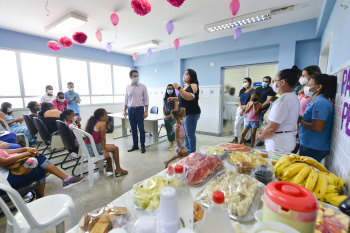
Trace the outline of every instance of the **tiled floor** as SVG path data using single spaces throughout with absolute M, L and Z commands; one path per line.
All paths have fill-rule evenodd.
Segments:
M 129 153 L 127 151 L 132 145 L 132 140 L 131 136 L 124 138 L 113 140 L 113 136 L 121 136 L 121 130 L 117 129 L 113 134 L 109 134 L 107 138 L 107 143 L 113 143 L 119 147 L 120 151 L 120 161 L 122 168 L 128 170 L 129 174 L 123 177 L 117 178 L 113 178 L 111 173 L 105 173 L 106 175 L 95 172 L 95 185 L 90 188 L 87 179 L 82 183 L 65 190 L 62 189 L 62 181 L 52 175 L 48 176 L 45 193 L 46 195 L 59 194 L 66 194 L 72 197 L 76 207 L 79 219 L 85 212 L 89 212 L 107 204 L 132 188 L 133 184 L 143 180 L 161 171 L 164 167 L 163 162 L 173 156 L 176 153 L 168 151 L 168 142 L 166 141 L 160 143 L 146 148 L 147 152 L 141 155 L 140 151 L 136 151 Z M 227 142 L 229 138 L 221 137 L 217 137 L 197 134 L 197 152 L 200 146 L 209 145 L 215 145 L 223 142 Z M 0 219 L 0 232 L 5 232 L 6 226 L 5 216 Z M 146 145 L 151 142 L 151 138 L 148 134 L 146 137 Z M 71 228 L 70 222 L 66 222 L 66 230 Z M 64 172 L 69 173 L 72 171 L 68 169 Z M 54 229 L 48 232 L 55 232 Z M 52 161 L 57 163 L 57 159 Z M 162 140 L 167 139 L 164 136 Z M 164 134 L 165 132 L 160 133 Z

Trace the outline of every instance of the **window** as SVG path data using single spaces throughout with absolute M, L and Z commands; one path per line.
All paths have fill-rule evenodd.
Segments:
M 12 51 L 0 50 L 0 81 L 1 85 L 0 92 L 0 96 L 21 96 L 20 89 L 18 71 L 17 66 L 16 53 Z M 6 101 L 0 100 L 4 102 Z
M 98 63 L 92 62 L 90 62 L 90 70 L 92 95 L 113 95 L 111 81 L 112 80 L 111 71 L 111 66 L 107 64 Z
M 93 96 L 91 97 L 92 101 L 92 104 L 109 103 L 113 103 L 113 96 Z
M 73 59 L 60 58 L 61 79 L 62 81 L 62 89 L 65 91 L 63 92 L 67 91 L 67 83 L 72 81 L 75 85 L 74 87 L 76 92 L 80 95 L 89 95 L 89 91 L 87 63 L 86 61 L 73 60 Z
M 113 66 L 114 84 L 114 91 L 116 95 L 123 94 L 121 95 L 125 95 L 126 87 L 130 82 L 129 73 L 131 69 L 129 67 Z
M 20 53 L 22 69 L 23 79 L 23 83 L 25 91 L 25 96 L 41 96 L 45 94 L 45 85 L 53 85 L 54 95 L 59 91 L 58 80 L 56 59 L 55 57 L 35 54 L 29 53 Z

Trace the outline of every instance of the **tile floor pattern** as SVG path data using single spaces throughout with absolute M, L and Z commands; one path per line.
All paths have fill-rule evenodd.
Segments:
M 79 220 L 85 212 L 89 212 L 101 207 L 109 203 L 131 189 L 134 184 L 154 175 L 164 169 L 164 161 L 172 157 L 176 153 L 168 151 L 168 142 L 166 141 L 160 143 L 146 148 L 147 152 L 141 155 L 140 150 L 128 153 L 127 151 L 132 145 L 132 140 L 131 136 L 115 140 L 113 140 L 113 136 L 121 136 L 121 129 L 116 129 L 115 133 L 107 135 L 107 143 L 113 143 L 119 147 L 120 153 L 120 161 L 122 168 L 128 170 L 129 174 L 125 176 L 117 178 L 113 178 L 111 173 L 107 173 L 103 174 L 98 172 L 94 172 L 95 178 L 95 183 L 93 187 L 89 187 L 87 179 L 83 182 L 65 190 L 62 189 L 62 181 L 53 175 L 47 176 L 47 182 L 45 191 L 45 195 L 60 194 L 66 194 L 72 197 L 76 207 Z M 228 142 L 229 139 L 225 137 L 217 137 L 197 134 L 197 152 L 200 146 L 209 145 L 216 145 L 223 142 Z M 0 218 L 0 233 L 5 232 L 6 226 L 6 217 Z M 66 231 L 71 228 L 71 223 L 68 221 L 65 222 Z M 151 137 L 146 134 L 146 144 L 151 142 Z M 70 175 L 71 168 L 64 171 Z M 56 159 L 52 161 L 53 163 L 60 161 Z M 56 232 L 54 229 L 46 232 Z M 160 140 L 166 140 L 165 136 Z M 161 135 L 166 133 L 162 130 Z

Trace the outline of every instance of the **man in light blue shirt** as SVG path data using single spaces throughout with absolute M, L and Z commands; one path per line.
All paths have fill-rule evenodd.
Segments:
M 68 82 L 67 85 L 68 90 L 69 91 L 65 92 L 65 98 L 67 99 L 68 103 L 68 109 L 70 109 L 74 111 L 76 116 L 80 117 L 80 108 L 78 104 L 80 104 L 81 99 L 78 93 L 74 92 L 74 83 L 72 82 Z

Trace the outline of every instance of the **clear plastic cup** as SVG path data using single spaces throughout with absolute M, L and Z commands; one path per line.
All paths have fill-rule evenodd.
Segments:
M 177 202 L 176 190 L 172 187 L 166 187 L 161 190 L 160 203 L 158 215 L 157 217 L 160 233 L 176 232 L 179 230 L 180 226 L 180 219 L 178 207 Z
M 138 220 L 136 224 L 137 226 L 137 233 L 153 233 L 157 232 L 157 226 L 155 217 L 149 216 L 143 216 Z

